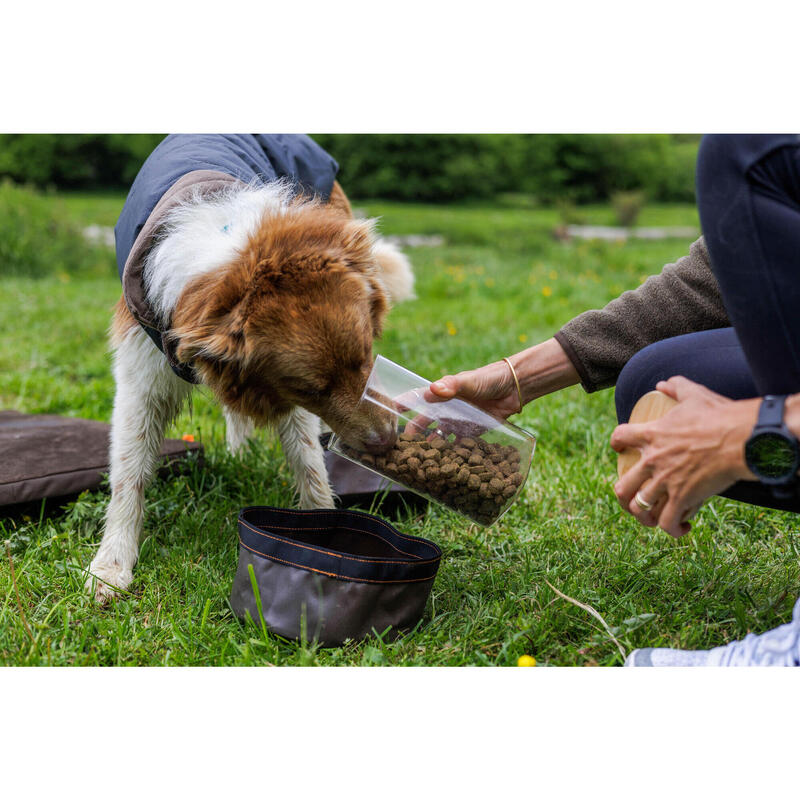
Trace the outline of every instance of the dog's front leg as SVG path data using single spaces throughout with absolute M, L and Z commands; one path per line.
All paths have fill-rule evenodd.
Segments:
M 238 454 L 249 438 L 253 436 L 254 426 L 252 420 L 231 409 L 227 406 L 222 406 L 223 414 L 226 424 L 226 442 L 228 449 L 231 454 Z
M 295 476 L 301 508 L 334 508 L 334 502 L 325 467 L 323 452 L 319 439 L 320 424 L 318 418 L 300 407 L 296 407 L 278 422 L 278 432 L 285 456 Z
M 144 491 L 156 468 L 166 427 L 178 412 L 191 387 L 172 373 L 165 358 L 141 329 L 137 326 L 128 331 L 116 352 L 114 368 L 116 392 L 112 421 L 110 456 L 110 479 L 112 494 L 107 510 L 104 535 L 97 553 L 90 566 L 86 586 L 99 602 L 104 602 L 116 594 L 115 589 L 125 590 L 132 580 L 132 570 L 137 560 L 143 513 Z

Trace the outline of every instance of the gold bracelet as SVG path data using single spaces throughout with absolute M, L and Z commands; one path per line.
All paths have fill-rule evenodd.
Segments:
M 519 382 L 514 368 L 510 361 L 510 358 L 505 357 L 501 360 L 505 361 L 511 371 L 512 376 L 516 387 L 518 397 L 519 409 L 517 413 L 521 413 L 523 405 L 522 402 L 521 390 Z

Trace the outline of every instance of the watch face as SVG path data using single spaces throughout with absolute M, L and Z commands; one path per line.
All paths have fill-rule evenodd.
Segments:
M 777 433 L 765 432 L 756 435 L 747 442 L 745 455 L 748 465 L 757 476 L 767 479 L 790 478 L 797 468 L 797 449 L 787 437 Z

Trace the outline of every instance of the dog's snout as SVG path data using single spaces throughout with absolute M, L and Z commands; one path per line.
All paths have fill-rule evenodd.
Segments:
M 373 431 L 366 436 L 364 442 L 367 451 L 371 453 L 382 453 L 391 448 L 395 441 L 396 435 L 395 431 L 389 428 L 379 431 Z

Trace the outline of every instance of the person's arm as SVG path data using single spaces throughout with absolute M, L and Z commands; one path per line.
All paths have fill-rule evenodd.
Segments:
M 588 393 L 613 386 L 622 368 L 636 352 L 657 341 L 688 333 L 730 326 L 717 283 L 712 271 L 704 239 L 700 238 L 691 245 L 689 254 L 672 264 L 667 264 L 658 275 L 649 277 L 643 285 L 634 290 L 625 292 L 602 309 L 587 311 L 567 323 L 555 336 L 579 373 L 582 386 Z
M 504 418 L 518 412 L 520 404 L 515 384 L 508 365 L 502 360 L 480 368 L 441 378 L 431 385 L 425 396 L 428 401 L 458 397 L 475 403 L 491 413 Z M 520 384 L 522 405 L 544 395 L 578 383 L 579 376 L 572 362 L 556 339 L 550 339 L 542 343 L 524 350 L 509 357 Z
M 712 270 L 703 238 L 692 244 L 689 255 L 665 266 L 659 275 L 651 277 L 638 289 L 624 293 L 601 310 L 587 311 L 566 324 L 553 338 L 509 357 L 519 377 L 523 404 L 544 395 L 580 382 L 587 393 L 612 386 L 627 361 L 639 350 L 655 341 L 685 333 L 730 326 Z M 519 409 L 514 381 L 504 360 L 479 368 L 444 377 L 432 384 L 426 396 L 429 401 L 457 396 L 477 404 L 504 419 Z

